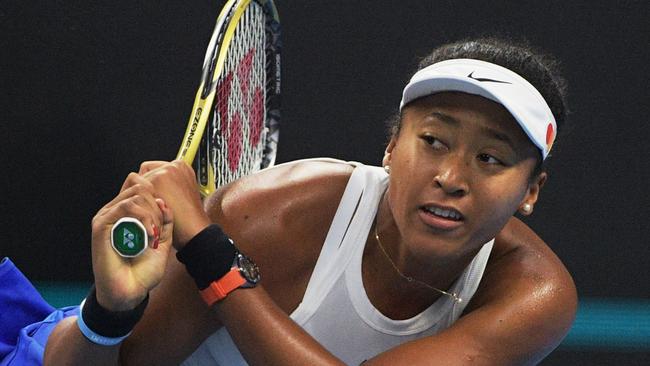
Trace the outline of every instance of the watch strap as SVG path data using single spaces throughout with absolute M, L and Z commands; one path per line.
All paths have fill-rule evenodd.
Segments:
M 210 283 L 208 287 L 200 291 L 201 296 L 206 303 L 210 306 L 226 297 L 230 293 L 248 282 L 242 275 L 238 267 L 233 267 L 228 273 L 218 280 Z

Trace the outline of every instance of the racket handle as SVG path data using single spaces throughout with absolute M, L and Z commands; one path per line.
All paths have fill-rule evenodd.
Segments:
M 114 224 L 111 230 L 111 244 L 113 248 L 120 256 L 128 258 L 137 257 L 145 251 L 148 245 L 148 236 L 145 228 L 141 221 L 135 218 L 129 217 L 123 217 Z

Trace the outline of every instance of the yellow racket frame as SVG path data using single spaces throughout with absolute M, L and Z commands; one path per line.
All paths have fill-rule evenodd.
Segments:
M 176 159 L 185 161 L 188 165 L 192 165 L 202 138 L 206 128 L 208 119 L 212 108 L 216 92 L 216 88 L 213 87 L 209 94 L 203 99 L 202 94 L 206 82 L 202 80 L 197 92 L 186 131 L 179 150 Z M 236 7 L 224 33 L 222 41 L 220 45 L 215 45 L 215 47 L 219 47 L 217 59 L 212 77 L 210 83 L 214 84 L 221 74 L 227 53 L 228 48 L 233 38 L 239 20 L 245 11 L 251 0 L 229 0 L 222 9 L 217 22 L 218 25 L 228 14 L 234 5 Z M 207 185 L 199 185 L 200 194 L 204 197 L 215 191 L 216 181 L 214 169 L 208 166 L 208 180 Z

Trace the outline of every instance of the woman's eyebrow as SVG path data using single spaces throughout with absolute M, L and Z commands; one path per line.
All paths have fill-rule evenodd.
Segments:
M 513 141 L 510 136 L 503 132 L 499 130 L 486 126 L 481 126 L 481 131 L 489 137 L 495 140 L 505 143 L 508 147 L 514 151 L 516 151 L 515 145 Z M 459 120 L 447 114 L 436 111 L 433 111 L 428 114 L 435 119 L 444 123 L 451 126 L 456 127 L 460 126 Z
M 481 131 L 491 138 L 505 143 L 506 144 L 514 151 L 516 151 L 515 146 L 511 138 L 506 134 L 500 131 L 487 126 L 482 126 Z
M 433 111 L 428 115 L 430 116 L 445 123 L 449 125 L 457 126 L 461 123 L 455 118 L 449 115 L 440 112 L 434 111 Z
M 491 138 L 498 141 L 503 142 L 507 145 L 513 150 L 516 150 L 515 145 L 512 139 L 505 133 L 499 130 L 486 126 L 482 126 L 481 131 Z M 436 111 L 432 111 L 434 112 L 429 113 L 430 116 L 448 125 L 455 127 L 460 126 L 459 120 L 447 114 Z

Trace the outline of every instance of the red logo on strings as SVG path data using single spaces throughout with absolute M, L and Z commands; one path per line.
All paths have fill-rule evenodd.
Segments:
M 264 100 L 263 85 L 254 85 L 251 91 L 253 58 L 255 54 L 255 48 L 251 48 L 242 58 L 235 71 L 239 86 L 238 90 L 242 108 L 235 110 L 230 119 L 228 102 L 233 90 L 234 74 L 231 70 L 222 80 L 217 87 L 217 112 L 222 122 L 221 133 L 225 135 L 227 146 L 228 168 L 233 172 L 237 170 L 243 151 L 243 129 L 244 123 L 248 123 L 249 129 L 248 141 L 251 148 L 259 143 L 263 127 L 264 109 Z

